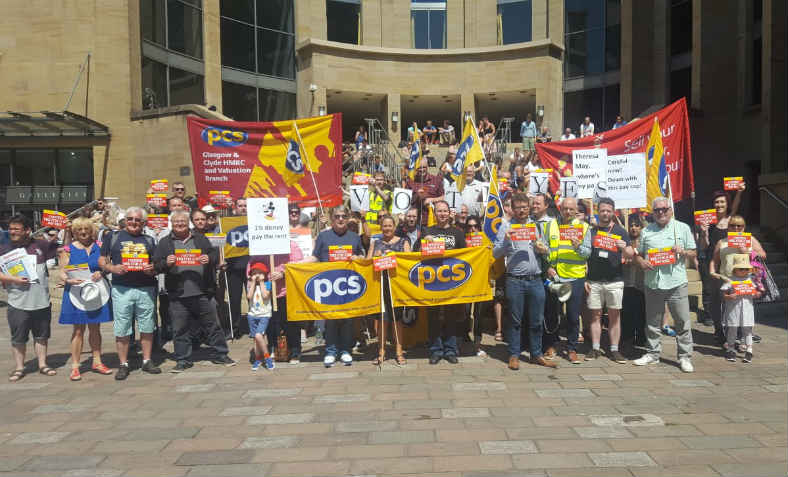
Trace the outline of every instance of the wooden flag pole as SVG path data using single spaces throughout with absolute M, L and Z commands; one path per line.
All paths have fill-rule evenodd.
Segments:
M 275 281 L 270 279 L 270 274 L 272 274 L 274 270 L 274 255 L 269 255 L 269 262 L 270 266 L 269 268 L 270 272 L 269 275 L 269 279 L 271 283 L 271 297 L 272 301 L 273 311 L 278 311 L 278 308 L 276 296 L 276 288 Z

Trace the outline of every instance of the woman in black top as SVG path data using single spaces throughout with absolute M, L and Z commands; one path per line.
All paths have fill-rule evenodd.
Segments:
M 394 218 L 388 214 L 379 219 L 382 235 L 380 239 L 375 239 L 367 255 L 368 259 L 385 255 L 391 252 L 411 252 L 409 240 L 396 236 L 394 233 L 396 226 Z M 383 295 L 384 307 L 383 320 L 387 323 L 394 322 L 396 361 L 398 365 L 403 365 L 407 362 L 404 357 L 401 342 L 403 328 L 401 320 L 395 318 L 401 314 L 401 309 L 393 309 L 389 280 L 385 279 L 383 283 Z M 379 356 L 373 360 L 373 364 L 380 365 L 385 361 L 385 337 L 387 325 L 382 329 L 376 319 L 375 328 L 380 342 Z

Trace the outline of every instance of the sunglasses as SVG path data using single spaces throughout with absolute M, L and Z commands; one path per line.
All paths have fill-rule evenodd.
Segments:
M 334 219 L 347 219 L 348 217 L 347 215 L 341 214 L 336 214 L 338 215 L 334 215 Z
M 296 209 L 293 209 L 288 212 L 292 215 L 295 214 L 300 214 L 300 210 Z
M 479 228 L 479 224 L 468 224 L 468 227 L 471 228 Z
M 654 212 L 658 214 L 663 214 L 667 213 L 670 209 L 671 208 L 664 207 L 662 208 L 656 208 L 655 207 Z
M 174 188 L 174 191 L 185 191 L 185 188 Z

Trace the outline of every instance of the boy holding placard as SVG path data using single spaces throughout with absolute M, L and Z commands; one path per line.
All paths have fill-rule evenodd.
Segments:
M 725 302 L 723 321 L 727 328 L 726 337 L 726 360 L 736 362 L 736 347 L 735 342 L 740 328 L 746 350 L 743 362 L 750 363 L 753 357 L 753 340 L 754 310 L 753 299 L 760 297 L 763 291 L 762 286 L 751 273 L 752 268 L 748 254 L 735 254 L 733 258 L 732 270 L 733 280 L 727 280 L 721 288 Z

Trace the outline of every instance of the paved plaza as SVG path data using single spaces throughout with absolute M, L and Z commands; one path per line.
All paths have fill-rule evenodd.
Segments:
M 168 372 L 175 364 L 165 359 L 161 376 L 145 375 L 135 369 L 126 382 L 84 371 L 82 382 L 69 383 L 68 341 L 71 327 L 53 324 L 50 364 L 59 368 L 57 377 L 36 374 L 34 361 L 28 361 L 28 375 L 17 384 L 0 381 L 0 476 L 306 476 L 310 475 L 439 476 L 786 476 L 787 385 L 785 316 L 770 321 L 783 327 L 759 324 L 755 331 L 763 337 L 752 364 L 727 362 L 710 344 L 711 328 L 696 326 L 695 374 L 682 374 L 675 361 L 675 343 L 665 337 L 663 363 L 646 368 L 613 363 L 605 358 L 575 366 L 562 359 L 556 371 L 523 363 L 519 373 L 506 369 L 504 344 L 486 341 L 491 358 L 463 357 L 458 365 L 429 365 L 423 351 L 413 349 L 404 368 L 389 360 L 381 368 L 371 365 L 368 356 L 357 355 L 353 366 L 324 369 L 310 339 L 301 365 L 277 364 L 277 370 L 252 372 L 247 363 L 249 339 L 235 340 L 230 355 L 240 363 L 230 369 L 202 361 L 180 376 Z M 3 369 L 12 370 L 4 307 L 0 339 Z M 105 363 L 117 366 L 110 326 L 103 325 Z

